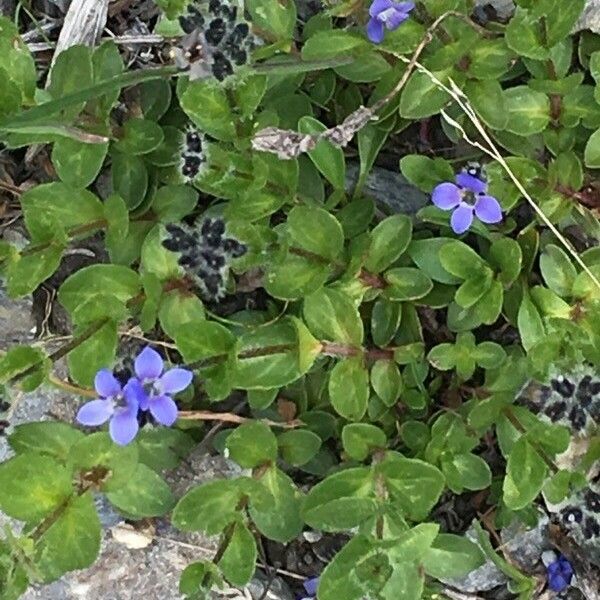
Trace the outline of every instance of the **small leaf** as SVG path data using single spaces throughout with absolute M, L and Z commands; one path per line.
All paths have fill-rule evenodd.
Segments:
M 369 394 L 369 383 L 368 372 L 361 357 L 342 360 L 337 363 L 331 372 L 329 383 L 329 393 L 332 405 L 338 414 L 351 421 L 359 421 L 365 415 Z
M 344 239 L 342 227 L 335 217 L 323 209 L 297 206 L 289 212 L 287 224 L 289 233 L 292 239 L 292 245 L 296 246 L 332 261 L 339 257 L 344 245 Z
M 384 291 L 385 297 L 391 300 L 402 301 L 416 300 L 425 296 L 433 289 L 433 282 L 423 273 L 418 269 L 410 267 L 398 267 L 386 271 L 384 275 L 385 280 L 390 284 Z
M 77 442 L 84 438 L 84 434 L 70 425 L 60 422 L 52 422 L 34 422 L 21 424 L 16 426 L 13 433 L 9 437 L 9 443 L 12 449 L 19 455 L 31 451 L 46 454 L 63 462 L 67 459 L 71 447 Z
M 540 492 L 546 479 L 547 467 L 543 460 L 531 444 L 522 436 L 513 446 L 508 457 L 506 474 L 503 487 L 504 501 L 511 510 L 519 510 L 530 505 Z
M 479 567 L 485 562 L 485 557 L 481 549 L 473 542 L 463 536 L 443 533 L 439 534 L 427 552 L 423 565 L 428 575 L 440 579 L 463 577 Z
M 234 525 L 234 529 L 228 544 L 218 564 L 227 581 L 233 585 L 243 587 L 250 581 L 254 572 L 257 555 L 257 550 L 256 543 L 252 534 L 246 525 L 242 522 L 238 522 Z
M 367 270 L 374 273 L 379 273 L 383 271 L 393 263 L 406 249 L 411 241 L 412 233 L 412 223 L 409 217 L 405 215 L 395 215 L 382 220 L 371 232 L 371 241 L 366 261 L 364 265 Z
M 4 462 L 0 466 L 0 508 L 6 515 L 23 521 L 32 522 L 38 521 L 55 510 L 67 500 L 73 493 L 70 473 L 52 457 L 32 452 L 26 452 Z
M 316 454 L 321 446 L 321 439 L 314 433 L 310 431 L 301 429 L 298 429 L 285 432 L 278 436 L 277 440 L 282 457 L 287 463 L 293 466 L 302 466 L 311 460 Z
M 371 370 L 371 384 L 378 396 L 386 406 L 393 406 L 399 398 L 403 388 L 403 381 L 396 363 L 392 360 L 388 360 L 380 359 L 375 362 Z
M 365 423 L 353 423 L 345 426 L 342 431 L 342 440 L 345 452 L 354 460 L 362 461 L 366 459 L 372 451 L 376 450 L 383 449 L 387 446 L 387 439 L 385 433 L 379 427 Z
M 562 297 L 570 297 L 577 272 L 566 253 L 560 247 L 548 243 L 540 257 L 540 269 L 546 285 L 557 294 Z
M 228 436 L 226 446 L 229 452 L 230 458 L 245 468 L 253 468 L 275 460 L 277 456 L 277 439 L 268 426 L 260 422 L 247 422 L 241 425 Z

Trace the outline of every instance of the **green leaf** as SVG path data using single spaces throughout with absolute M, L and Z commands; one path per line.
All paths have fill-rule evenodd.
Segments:
M 261 30 L 268 32 L 274 36 L 275 40 L 288 40 L 292 38 L 297 16 L 295 1 L 291 0 L 246 0 L 245 7 L 251 15 L 253 24 Z
M 230 107 L 225 89 L 216 82 L 208 80 L 197 80 L 186 85 L 185 90 L 180 97 L 181 107 L 200 130 L 221 141 L 232 141 L 235 137 L 235 119 Z
M 474 278 L 478 276 L 488 268 L 486 262 L 472 249 L 466 244 L 456 240 L 443 245 L 439 248 L 439 259 L 442 266 L 448 273 L 464 280 Z
M 101 489 L 107 491 L 113 491 L 127 484 L 133 476 L 136 470 L 138 462 L 138 449 L 136 445 L 119 446 L 113 442 L 107 433 L 99 432 L 88 435 L 74 444 L 71 448 L 69 456 L 69 465 L 73 470 L 84 471 L 94 471 L 103 476 L 102 480 Z
M 387 438 L 383 430 L 374 425 L 363 423 L 353 423 L 345 425 L 342 431 L 342 441 L 345 452 L 354 460 L 363 461 L 374 451 L 386 448 L 387 444 Z
M 501 271 L 498 278 L 507 289 L 516 280 L 521 270 L 523 262 L 523 254 L 518 242 L 510 238 L 500 238 L 492 243 L 490 250 L 490 262 Z
M 336 216 L 342 227 L 346 238 L 349 239 L 356 237 L 367 229 L 374 215 L 375 209 L 374 202 L 369 198 L 358 198 L 351 201 L 345 205 L 337 212 Z
M 21 424 L 16 426 L 13 433 L 9 437 L 9 444 L 16 454 L 21 454 L 32 451 L 42 454 L 46 454 L 63 462 L 67 459 L 71 447 L 77 442 L 84 438 L 84 434 L 67 423 L 48 421 L 50 422 L 34 422 Z
M 403 157 L 400 161 L 400 167 L 402 174 L 408 181 L 426 193 L 430 193 L 437 184 L 444 182 L 453 181 L 455 175 L 451 165 L 446 160 L 439 158 L 433 159 L 421 155 L 411 154 Z
M 101 526 L 91 493 L 87 492 L 80 496 L 74 496 L 65 509 L 40 538 L 36 545 L 36 551 L 35 564 L 42 576 L 43 581 L 48 582 L 59 579 L 64 573 L 89 567 L 97 557 L 100 551 L 101 531 Z
M 513 446 L 507 461 L 507 469 L 503 487 L 504 501 L 510 510 L 519 510 L 528 506 L 533 502 L 540 492 L 545 481 L 547 473 L 547 466 L 535 449 L 525 438 L 521 437 Z
M 72 274 L 61 286 L 58 296 L 60 303 L 71 313 L 94 297 L 110 295 L 119 301 L 125 303 L 137 295 L 141 290 L 139 275 L 134 271 L 124 266 L 105 264 L 96 264 L 81 269 Z
M 63 183 L 56 182 L 47 184 L 38 185 L 29 190 L 21 196 L 20 201 L 24 213 L 26 225 L 32 236 L 32 240 L 47 241 L 47 239 L 43 239 L 46 234 L 45 228 L 41 230 L 37 227 L 38 217 L 42 214 L 66 229 L 70 229 L 104 219 L 103 205 L 95 195 L 85 190 L 75 190 Z
M 47 91 L 54 99 L 59 100 L 72 93 L 78 91 L 91 85 L 93 81 L 91 48 L 81 45 L 76 45 L 62 51 L 58 56 L 49 74 L 50 82 Z M 80 103 L 62 111 L 65 118 L 70 119 L 74 117 L 83 109 L 85 102 Z
M 507 127 L 509 118 L 508 107 L 505 99 L 504 92 L 500 84 L 497 80 L 488 80 L 484 81 L 468 81 L 464 90 L 472 105 L 476 112 L 484 123 L 492 129 L 498 130 L 502 130 Z
M 109 367 L 115 359 L 118 342 L 117 323 L 113 321 L 107 321 L 100 329 L 70 352 L 67 357 L 70 375 L 74 381 L 84 386 L 89 386 L 93 383 L 95 375 L 100 369 Z M 84 331 L 87 327 L 75 330 L 75 335 Z
M 374 304 L 371 316 L 371 335 L 375 344 L 380 347 L 388 345 L 393 339 L 397 332 L 401 322 L 402 310 L 402 305 L 397 302 L 390 301 L 385 298 L 381 298 Z
M 6 383 L 17 376 L 32 368 L 35 374 L 26 378 L 33 377 L 34 382 L 39 379 L 41 374 L 42 380 L 48 368 L 50 362 L 45 353 L 39 349 L 27 346 L 12 346 L 5 354 L 0 357 L 0 383 Z M 23 379 L 20 383 L 24 390 L 25 379 Z M 30 389 L 34 389 L 42 382 L 40 381 Z
M 546 333 L 543 321 L 537 309 L 531 300 L 529 295 L 525 295 L 521 303 L 518 313 L 518 327 L 522 345 L 527 352 L 537 343 L 543 339 Z
M 33 452 L 26 452 L 4 462 L 0 466 L 0 509 L 7 515 L 16 519 L 29 522 L 37 521 L 51 513 L 64 503 L 73 493 L 71 478 L 69 472 L 51 457 Z
M 343 359 L 335 365 L 331 372 L 328 387 L 332 406 L 338 414 L 350 421 L 359 421 L 365 415 L 369 396 L 369 382 L 368 371 L 364 365 L 362 357 Z
M 502 75 L 508 71 L 515 57 L 514 53 L 508 47 L 503 37 L 498 39 L 479 39 L 476 44 L 469 52 L 469 65 L 467 73 L 470 77 L 477 79 L 490 80 L 498 80 Z
M 150 468 L 143 464 L 138 464 L 137 469 L 125 485 L 114 489 L 106 494 L 107 499 L 118 509 L 127 515 L 136 518 L 161 516 L 170 511 L 175 502 L 170 488 L 162 478 Z
M 485 369 L 495 369 L 501 367 L 508 357 L 504 349 L 498 344 L 488 341 L 477 345 L 474 354 L 474 358 L 479 366 Z
M 423 461 L 415 459 L 409 459 L 397 454 L 388 453 L 386 459 L 377 465 L 377 470 L 385 479 L 385 483 L 392 503 L 402 510 L 411 520 L 422 521 L 428 514 L 438 500 L 444 488 L 444 476 L 437 468 Z
M 462 493 L 464 489 L 473 490 L 479 490 L 488 488 L 491 483 L 491 472 L 489 467 L 485 461 L 480 457 L 471 453 L 463 453 L 448 457 L 442 457 L 442 469 L 445 475 L 448 486 L 456 493 Z
M 431 349 L 427 356 L 428 361 L 437 369 L 443 371 L 451 370 L 456 367 L 457 354 L 455 346 L 450 343 L 443 343 L 437 345 Z
M 389 299 L 397 301 L 405 301 L 418 299 L 427 295 L 433 289 L 433 283 L 427 276 L 418 269 L 410 267 L 398 267 L 386 271 L 384 275 L 385 280 L 390 284 L 384 291 L 384 295 Z
M 520 136 L 529 136 L 544 131 L 550 120 L 550 102 L 547 95 L 541 92 L 535 91 L 525 85 L 509 88 L 504 91 L 504 95 L 508 114 L 508 122 L 506 130 Z
M 254 537 L 246 525 L 242 522 L 238 522 L 234 525 L 234 529 L 228 544 L 218 564 L 227 581 L 233 585 L 243 587 L 250 581 L 255 570 L 257 554 L 257 549 Z
M 0 66 L 8 76 L 9 80 L 16 85 L 20 91 L 23 100 L 33 101 L 36 86 L 37 74 L 34 60 L 27 46 L 21 39 L 17 28 L 11 20 L 2 16 L 0 19 Z
M 75 188 L 85 188 L 93 183 L 101 169 L 108 150 L 108 143 L 92 144 L 84 143 L 80 141 L 65 137 L 59 137 L 54 144 L 52 152 L 52 162 L 60 179 L 66 184 Z
M 545 44 L 545 30 L 543 24 L 540 19 L 518 5 L 514 15 L 510 20 L 506 28 L 505 40 L 508 46 L 519 55 L 538 60 L 546 60 L 549 56 L 549 51 Z
M 206 330 L 203 330 L 205 316 L 203 304 L 197 296 L 186 294 L 176 290 L 162 295 L 159 310 L 159 318 L 161 326 L 167 335 L 174 339 L 178 339 L 178 348 L 188 363 L 198 359 L 191 359 L 185 356 L 198 354 L 201 358 L 205 352 L 221 353 L 220 349 L 225 347 L 225 353 L 232 347 L 234 341 L 226 328 L 219 326 L 215 329 L 212 328 L 212 323 L 208 323 Z M 191 327 L 200 327 L 199 335 L 195 337 L 189 333 Z M 205 334 L 208 339 L 213 338 L 214 342 L 207 342 L 204 338 Z M 218 337 L 225 336 L 225 345 Z
M 115 148 L 121 153 L 128 155 L 140 155 L 150 153 L 161 144 L 164 138 L 163 132 L 160 126 L 156 123 L 149 120 L 138 118 L 127 119 L 122 129 L 121 134 L 118 140 L 115 144 Z
M 364 337 L 363 324 L 356 306 L 350 297 L 341 291 L 334 288 L 324 288 L 304 298 L 303 312 L 306 323 L 314 335 L 321 339 L 360 345 Z
M 449 242 L 455 242 L 450 238 L 432 238 L 434 239 L 413 240 L 408 248 L 408 253 L 411 258 L 420 269 L 434 281 L 450 285 L 460 283 L 463 279 L 449 273 L 442 265 L 440 258 L 442 248 L 446 246 Z
M 273 464 L 259 479 L 260 491 L 251 497 L 249 513 L 258 531 L 268 538 L 286 544 L 298 536 L 302 530 L 303 522 L 300 513 L 302 497 L 290 478 Z
M 412 223 L 410 218 L 405 215 L 395 215 L 382 220 L 371 232 L 370 245 L 365 263 L 365 267 L 369 272 L 378 273 L 383 271 L 395 261 L 406 249 L 411 241 L 412 231 Z
M 22 255 L 18 259 L 9 263 L 7 270 L 7 289 L 9 297 L 14 298 L 22 297 L 33 292 L 36 288 L 53 274 L 57 269 L 62 258 L 64 248 L 62 244 L 52 244 L 47 247 L 30 255 Z
M 115 262 L 112 254 L 114 247 L 119 247 L 123 239 L 127 238 L 129 231 L 129 213 L 123 199 L 119 195 L 112 194 L 104 201 L 104 215 L 107 222 L 107 226 L 105 234 L 105 243 L 113 262 Z
M 277 441 L 282 458 L 289 464 L 293 466 L 300 466 L 305 464 L 311 460 L 317 453 L 321 446 L 321 440 L 318 435 L 308 430 L 298 429 L 282 433 L 278 436 Z
M 148 187 L 148 183 L 149 177 L 147 168 L 143 160 L 137 156 L 116 152 L 112 152 L 112 181 L 114 192 L 123 198 L 129 210 L 137 208 L 144 200 Z
M 584 159 L 585 165 L 589 168 L 600 168 L 600 129 L 597 129 L 589 138 L 586 144 L 584 152 Z
M 178 348 L 186 362 L 192 362 L 213 356 L 226 355 L 230 352 L 235 343 L 235 338 L 228 329 L 218 323 L 204 320 L 194 320 L 174 324 L 173 336 L 177 343 Z M 192 307 L 192 310 L 197 310 L 197 307 Z M 181 305 L 183 301 L 175 303 Z
M 309 526 L 326 531 L 339 531 L 349 529 L 359 525 L 374 515 L 377 510 L 377 503 L 372 496 L 374 483 L 370 468 L 362 467 L 348 469 L 329 476 L 311 489 L 305 500 L 302 511 L 303 517 Z
M 182 273 L 182 268 L 179 264 L 177 255 L 166 248 L 162 245 L 163 235 L 163 227 L 157 223 L 148 233 L 142 245 L 141 252 L 141 271 L 143 275 L 152 274 L 160 281 L 164 282 L 181 277 Z
M 243 480 L 215 480 L 195 487 L 186 493 L 179 501 L 175 507 L 172 517 L 173 525 L 183 531 L 202 531 L 208 535 L 214 535 L 221 532 L 227 525 L 236 519 L 239 511 L 238 505 L 245 492 L 239 482 Z
M 319 579 L 318 600 L 336 600 L 342 598 L 346 600 L 361 600 L 365 594 L 365 583 L 363 578 L 359 578 L 355 571 L 357 565 L 367 556 L 374 551 L 371 541 L 364 535 L 356 535 L 334 556 L 332 561 L 328 564 Z
M 171 223 L 182 219 L 193 211 L 198 201 L 198 193 L 188 185 L 168 185 L 159 188 L 154 197 L 152 205 L 152 209 L 160 221 L 164 223 Z
M 254 468 L 266 463 L 274 461 L 277 457 L 277 439 L 268 426 L 258 421 L 244 423 L 237 428 L 228 436 L 226 444 L 230 458 L 245 468 Z
M 292 240 L 291 245 L 296 246 L 332 261 L 339 257 L 344 245 L 344 237 L 341 225 L 333 215 L 320 208 L 297 206 L 290 211 L 287 222 L 289 234 Z
M 177 429 L 161 428 L 143 428 L 136 437 L 136 444 L 139 450 L 139 462 L 144 464 L 159 473 L 166 469 L 172 469 L 178 466 L 183 458 L 189 453 L 194 445 L 192 438 L 185 433 Z
M 369 48 L 368 42 L 361 36 L 339 29 L 318 31 L 307 40 L 303 46 L 301 54 L 304 61 L 318 60 L 325 61 L 333 57 L 366 50 Z
M 570 34 L 583 10 L 585 5 L 585 0 L 574 0 L 563 6 L 554 2 L 551 2 L 545 16 L 544 25 L 546 33 L 546 38 L 545 43 L 550 49 Z
M 427 74 L 416 71 L 411 75 L 402 92 L 400 102 L 400 115 L 406 119 L 419 119 L 431 116 L 437 114 L 450 100 L 449 95 L 435 84 Z M 448 70 L 433 73 L 434 76 L 443 83 L 447 83 L 448 74 Z
M 223 583 L 221 574 L 217 566 L 211 561 L 198 561 L 189 564 L 183 571 L 180 578 L 179 587 L 179 592 L 195 600 L 205 600 L 204 596 L 214 585 L 219 587 Z
M 371 384 L 377 395 L 383 402 L 387 406 L 393 406 L 399 398 L 403 388 L 403 381 L 396 363 L 392 360 L 379 359 L 375 362 L 371 370 Z
M 390 72 L 391 68 L 389 64 L 382 55 L 376 52 L 370 52 L 356 57 L 352 62 L 335 67 L 334 69 L 337 74 L 344 79 L 354 82 L 360 83 L 373 82 L 380 80 L 385 74 Z
M 155 80 L 142 83 L 139 87 L 141 107 L 145 118 L 151 121 L 158 122 L 167 111 L 171 103 L 172 95 L 172 90 L 170 82 L 166 80 Z
M 256 111 L 267 89 L 267 76 L 262 74 L 255 74 L 245 78 L 233 89 L 237 104 L 241 110 L 242 117 L 248 118 L 252 116 Z
M 562 297 L 570 297 L 577 272 L 566 253 L 560 247 L 548 243 L 540 257 L 540 269 L 546 285 L 557 294 Z
M 300 334 L 295 322 L 289 319 L 284 319 L 249 332 L 242 335 L 237 342 L 237 357 L 232 385 L 244 389 L 267 389 L 284 386 L 299 378 L 303 374 L 302 370 L 310 366 L 306 361 L 306 350 L 300 355 Z
M 345 185 L 345 178 L 346 170 L 344 154 L 341 148 L 333 146 L 329 141 L 322 140 L 317 143 L 314 149 L 308 152 L 308 155 L 316 167 L 329 182 L 337 189 L 343 190 Z M 298 123 L 298 129 L 299 133 L 316 134 L 321 133 L 327 129 L 322 123 L 310 116 L 303 116 Z
M 463 536 L 442 533 L 438 535 L 432 545 L 426 553 L 423 564 L 427 574 L 437 579 L 442 579 L 463 577 L 479 567 L 485 562 L 485 557 L 481 549 L 473 542 Z
M 265 289 L 273 297 L 285 300 L 294 300 L 310 294 L 323 286 L 329 277 L 331 269 L 330 265 L 311 258 L 288 253 L 282 261 L 271 264 L 266 276 Z

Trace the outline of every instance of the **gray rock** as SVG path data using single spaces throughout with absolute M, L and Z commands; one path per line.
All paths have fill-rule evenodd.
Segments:
M 375 166 L 370 172 L 363 190 L 364 195 L 372 197 L 380 207 L 387 213 L 399 213 L 414 215 L 422 208 L 430 203 L 429 196 L 408 182 L 399 171 L 393 171 Z M 358 179 L 359 171 L 359 165 L 354 162 L 347 163 L 346 185 L 347 189 L 352 190 Z
M 30 297 L 23 299 L 14 300 L 7 297 L 4 290 L 0 287 L 0 350 L 5 350 L 11 346 L 18 343 L 23 343 L 31 340 L 35 324 L 32 316 L 31 309 L 32 304 Z
M 259 570 L 247 587 L 248 592 L 253 600 L 296 600 L 292 591 L 285 581 L 279 577 L 269 578 L 263 572 Z
M 483 7 L 487 5 L 493 6 L 501 20 L 505 20 L 509 18 L 512 14 L 514 10 L 515 6 L 513 0 L 476 0 L 475 5 Z

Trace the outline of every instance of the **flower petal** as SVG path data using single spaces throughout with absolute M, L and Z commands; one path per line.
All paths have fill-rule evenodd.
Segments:
M 451 227 L 456 234 L 461 234 L 468 230 L 472 223 L 473 219 L 473 207 L 465 203 L 461 203 L 454 211 L 451 218 Z
M 374 43 L 378 44 L 382 42 L 384 37 L 384 24 L 376 18 L 372 17 L 369 21 L 367 25 L 367 35 L 370 41 Z
M 409 14 L 404 12 L 396 11 L 390 15 L 385 22 L 387 29 L 392 31 L 396 29 L 405 21 L 409 18 Z
M 396 7 L 398 11 L 406 13 L 408 13 L 414 9 L 415 7 L 415 3 L 411 1 L 406 1 L 404 2 L 400 2 L 396 3 Z
M 143 349 L 143 350 L 135 359 L 134 367 L 136 375 L 143 381 L 156 379 L 161 375 L 164 365 L 162 357 L 155 350 L 148 346 Z
M 139 429 L 139 424 L 137 418 L 137 414 L 133 411 L 125 410 L 115 414 L 111 420 L 109 426 L 109 433 L 114 442 L 120 445 L 126 445 L 134 439 Z
M 316 595 L 319 582 L 319 577 L 317 577 L 308 579 L 303 582 L 304 589 L 305 589 L 307 594 L 311 597 L 315 597 Z
M 107 398 L 118 395 L 121 391 L 121 385 L 110 370 L 106 369 L 102 369 L 95 375 L 94 386 L 96 391 L 100 397 Z
M 550 589 L 556 592 L 561 592 L 568 587 L 569 583 L 561 575 L 557 575 L 549 578 L 549 585 Z
M 371 17 L 375 17 L 385 10 L 395 6 L 395 2 L 392 0 L 374 0 L 371 5 L 369 9 L 369 14 Z
M 112 415 L 114 411 L 112 400 L 97 399 L 89 402 L 83 405 L 79 410 L 76 416 L 76 420 L 80 423 L 87 426 L 97 426 L 106 422 Z
M 497 200 L 493 197 L 484 195 L 478 197 L 474 207 L 475 214 L 479 220 L 485 223 L 499 223 L 502 219 L 502 210 Z
M 193 373 L 188 370 L 180 368 L 175 368 L 168 371 L 162 375 L 157 383 L 159 384 L 161 392 L 168 394 L 173 394 L 181 391 L 188 387 L 193 378 Z
M 438 185 L 432 190 L 432 201 L 437 207 L 443 210 L 450 210 L 459 206 L 461 199 L 461 189 L 453 183 L 446 182 Z
M 166 395 L 162 395 L 150 399 L 149 405 L 149 409 L 153 417 L 161 424 L 166 426 L 170 426 L 177 420 L 178 410 L 177 406 L 171 397 Z
M 139 408 L 146 411 L 147 407 L 148 395 L 143 386 L 137 378 L 132 377 L 123 388 L 124 397 L 130 410 L 137 412 Z M 147 406 L 144 408 L 144 403 Z
M 457 174 L 455 180 L 458 185 L 463 188 L 467 189 L 475 194 L 479 194 L 487 192 L 487 182 L 483 181 L 480 179 L 464 171 Z

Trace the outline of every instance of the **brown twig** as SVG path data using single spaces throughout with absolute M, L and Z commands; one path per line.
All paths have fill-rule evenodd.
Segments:
M 232 413 L 217 413 L 209 411 L 179 411 L 178 418 L 186 420 L 215 421 L 226 422 L 240 424 L 248 422 L 256 421 L 256 419 L 245 417 Z M 277 427 L 287 429 L 291 429 L 300 427 L 305 424 L 298 419 L 287 422 L 278 422 L 267 419 L 258 419 L 263 423 L 271 427 Z

